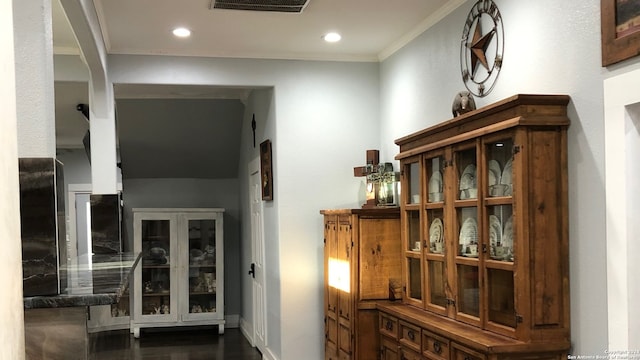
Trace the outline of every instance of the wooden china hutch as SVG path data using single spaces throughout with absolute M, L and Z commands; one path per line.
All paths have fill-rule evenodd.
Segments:
M 570 349 L 567 159 L 567 108 L 570 98 L 564 95 L 516 95 L 396 140 L 401 150 L 396 157 L 401 164 L 400 247 L 402 301 L 380 300 L 376 302 L 378 326 L 370 341 L 378 347 L 377 358 L 388 359 L 496 360 L 501 359 L 565 359 Z M 346 356 L 339 358 L 367 359 L 371 358 Z

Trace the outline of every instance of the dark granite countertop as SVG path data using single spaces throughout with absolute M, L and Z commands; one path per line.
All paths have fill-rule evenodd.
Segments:
M 66 279 L 67 287 L 62 287 L 61 294 L 50 296 L 36 296 L 24 298 L 24 309 L 84 306 L 105 305 L 117 303 L 129 284 L 130 277 L 140 258 L 140 254 L 128 253 L 120 254 L 104 254 L 89 256 L 82 256 L 72 259 L 66 267 L 61 270 L 61 278 Z

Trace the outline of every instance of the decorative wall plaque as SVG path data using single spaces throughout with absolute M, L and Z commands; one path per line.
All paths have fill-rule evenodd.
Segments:
M 504 35 L 502 18 L 497 6 L 492 0 L 478 0 L 470 11 L 465 22 L 461 42 L 460 59 L 462 79 L 467 89 L 474 95 L 484 97 L 493 89 L 502 66 L 504 45 Z

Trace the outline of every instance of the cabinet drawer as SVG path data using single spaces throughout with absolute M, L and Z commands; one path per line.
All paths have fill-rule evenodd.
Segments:
M 400 360 L 422 360 L 422 359 L 421 355 L 417 352 L 413 351 L 413 350 L 403 346 L 401 346 L 400 349 Z
M 453 353 L 452 360 L 486 360 L 486 356 L 483 354 L 467 348 L 461 345 L 456 343 L 452 343 Z
M 423 355 L 429 359 L 440 360 L 438 359 L 449 360 L 449 340 L 447 339 L 432 333 L 426 330 L 422 330 L 422 337 Z
M 421 328 L 414 325 L 401 320 L 399 323 L 400 336 L 399 340 L 400 344 L 409 348 L 416 352 L 420 353 L 421 349 Z
M 384 313 L 380 313 L 380 333 L 392 338 L 396 341 L 398 338 L 398 319 L 394 317 Z

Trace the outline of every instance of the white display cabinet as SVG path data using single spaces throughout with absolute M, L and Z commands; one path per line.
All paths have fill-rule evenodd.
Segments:
M 217 325 L 220 334 L 224 334 L 224 254 L 223 209 L 215 208 L 134 208 L 134 252 L 141 252 L 141 260 L 134 273 L 133 298 L 133 311 L 131 321 L 131 330 L 136 338 L 140 336 L 140 328 L 209 325 Z

